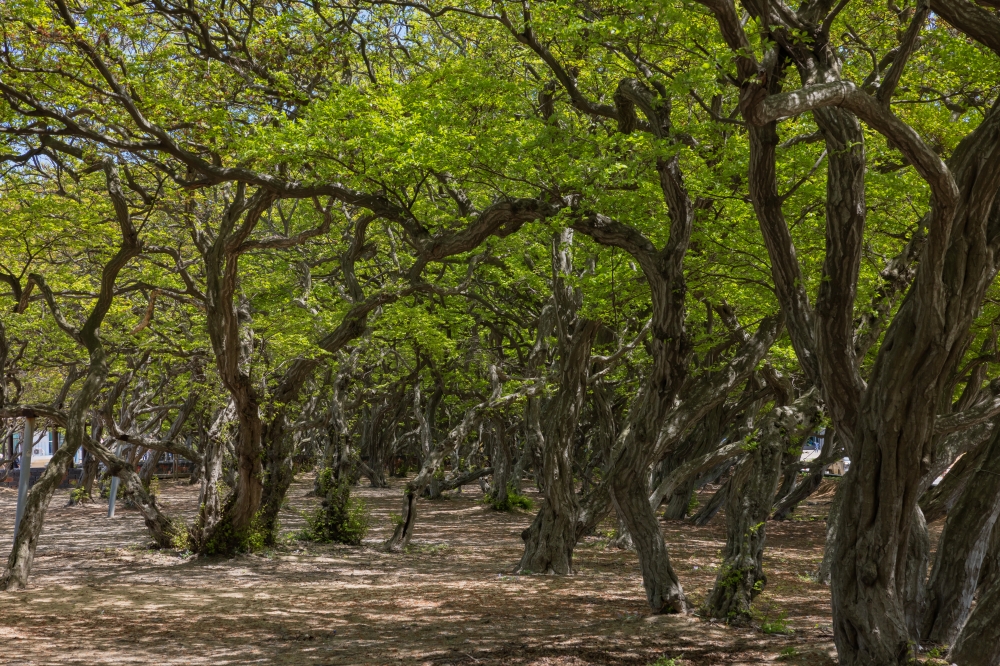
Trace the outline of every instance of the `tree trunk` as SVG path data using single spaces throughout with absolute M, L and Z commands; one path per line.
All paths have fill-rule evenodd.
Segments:
M 93 490 L 93 486 L 99 471 L 99 460 L 89 452 L 85 450 L 83 462 L 83 473 L 80 486 L 83 490 L 82 496 L 79 501 L 92 501 Z
M 731 480 L 726 506 L 727 540 L 715 585 L 706 602 L 706 611 L 713 617 L 723 619 L 732 624 L 748 624 L 752 618 L 751 603 L 766 583 L 762 565 L 765 537 L 766 522 L 771 510 L 778 483 L 786 443 L 777 430 L 779 426 L 772 418 L 773 426 L 763 428 L 756 444 L 735 471 Z
M 15 542 L 8 559 L 7 568 L 0 580 L 0 590 L 12 590 L 23 589 L 26 585 L 47 509 L 53 495 L 69 469 L 69 464 L 79 445 L 77 441 L 72 445 L 68 443 L 51 458 L 42 475 L 29 492 Z M 21 470 L 21 474 L 30 473 L 30 470 Z
M 828 427 L 825 435 L 822 449 L 812 471 L 790 492 L 786 495 L 781 495 L 779 490 L 779 500 L 772 516 L 773 520 L 785 520 L 794 511 L 798 504 L 806 499 L 821 485 L 824 474 L 830 463 L 841 456 L 838 450 L 840 445 L 835 442 L 835 432 L 832 427 Z M 795 467 L 796 471 L 800 468 L 796 461 Z
M 683 520 L 687 515 L 695 485 L 694 481 L 689 481 L 684 484 L 674 491 L 668 502 L 663 515 L 664 520 Z
M 987 440 L 973 450 L 969 451 L 956 461 L 938 485 L 928 490 L 920 499 L 920 505 L 928 523 L 934 522 L 947 516 L 966 488 L 975 471 L 983 461 L 984 456 L 989 448 L 991 440 Z
M 282 409 L 264 428 L 262 439 L 263 461 L 263 480 L 259 513 L 256 519 L 265 545 L 274 545 L 277 541 L 279 526 L 279 515 L 289 488 L 294 480 L 294 471 L 292 461 L 294 450 L 294 440 L 288 428 L 286 411 Z
M 218 437 L 209 435 L 205 444 L 202 464 L 201 485 L 199 495 L 199 513 L 191 532 L 192 549 L 198 552 L 207 552 L 208 541 L 222 517 L 224 498 L 220 486 L 225 443 Z
M 672 567 L 658 520 L 649 503 L 644 460 L 634 454 L 628 458 L 621 460 L 611 483 L 612 498 L 619 516 L 625 525 L 637 552 L 648 602 L 654 613 L 683 613 L 687 609 L 683 589 Z M 626 469 L 632 470 L 632 474 L 627 473 Z
M 1000 577 L 1000 519 L 994 525 L 980 571 L 979 579 L 977 583 L 977 594 L 980 598 Z
M 492 443 L 490 456 L 490 460 L 493 470 L 489 500 L 494 509 L 503 510 L 510 508 L 508 494 L 511 486 L 512 454 L 510 443 L 508 442 L 506 424 L 502 417 L 498 416 L 492 419 L 493 425 Z
M 920 636 L 926 640 L 938 644 L 953 644 L 966 619 L 977 587 L 980 571 L 1000 509 L 1000 428 L 989 441 L 989 446 L 981 463 L 974 471 L 962 494 L 948 516 L 938 544 L 933 570 L 927 586 L 927 603 L 920 627 Z
M 726 504 L 728 495 L 730 491 L 730 485 L 733 477 L 729 477 L 719 488 L 708 502 L 700 508 L 698 512 L 691 517 L 688 522 L 697 526 L 706 526 L 711 520 L 721 509 Z
M 852 472 L 849 470 L 840 480 L 826 520 L 826 537 L 824 549 L 824 556 L 816 575 L 818 582 L 827 585 L 831 585 L 831 572 L 837 540 L 839 522 L 842 511 L 845 494 L 842 485 Z
M 515 572 L 572 574 L 572 554 L 577 540 L 576 531 L 580 507 L 575 489 L 572 454 L 575 435 L 586 396 L 590 365 L 591 348 L 599 326 L 598 322 L 581 318 L 577 314 L 582 305 L 582 291 L 565 283 L 572 269 L 569 251 L 573 231 L 567 230 L 553 240 L 553 288 L 558 346 L 557 391 L 545 407 L 541 441 L 543 463 L 541 471 L 544 479 L 545 500 L 531 526 L 521 534 L 525 549 Z
M 134 471 L 133 465 L 116 455 L 101 443 L 95 440 L 89 440 L 83 445 L 97 458 L 107 466 L 110 474 L 119 477 L 124 485 L 124 495 L 142 514 L 145 523 L 158 549 L 185 546 L 187 530 L 182 521 L 172 519 L 164 514 L 155 497 L 149 493 L 140 475 Z
M 931 547 L 926 521 L 918 505 L 915 509 L 908 546 L 908 551 L 901 595 L 904 601 L 905 618 L 909 634 L 915 642 L 919 637 L 921 617 L 925 604 L 927 588 L 926 583 Z
M 26 585 L 47 508 L 55 491 L 65 476 L 74 456 L 87 438 L 86 430 L 87 416 L 105 381 L 109 370 L 105 351 L 98 332 L 113 302 L 115 281 L 119 273 L 131 259 L 140 253 L 139 237 L 131 221 L 128 203 L 124 196 L 116 167 L 109 159 L 103 162 L 109 196 L 113 203 L 122 237 L 121 243 L 114 256 L 106 263 L 102 272 L 99 295 L 82 327 L 78 329 L 68 324 L 59 310 L 51 290 L 41 276 L 32 274 L 32 278 L 43 292 L 46 302 L 60 327 L 75 341 L 87 350 L 89 361 L 87 376 L 70 405 L 67 415 L 65 444 L 50 460 L 42 476 L 29 493 L 25 508 L 7 565 L 7 569 L 0 579 L 0 590 L 22 589 Z M 25 469 L 20 472 L 27 475 L 31 470 Z
M 949 655 L 949 661 L 962 666 L 1000 666 L 1000 577 L 993 576 L 989 587 L 980 591 L 980 596 L 959 635 Z
M 147 489 L 152 479 L 156 474 L 156 470 L 159 463 L 163 456 L 163 452 L 156 450 L 150 450 L 147 459 L 143 464 L 140 470 L 139 475 L 140 479 Z

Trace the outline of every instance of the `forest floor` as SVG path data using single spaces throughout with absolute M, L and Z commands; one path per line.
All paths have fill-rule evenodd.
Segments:
M 509 575 L 521 554 L 520 532 L 531 523 L 532 513 L 501 514 L 484 507 L 479 487 L 469 486 L 445 500 L 419 501 L 416 534 L 406 554 L 385 554 L 378 547 L 391 531 L 391 514 L 400 512 L 402 480 L 394 479 L 392 489 L 356 489 L 371 511 L 372 528 L 362 547 L 312 544 L 292 539 L 310 505 L 311 478 L 303 474 L 290 490 L 282 544 L 265 552 L 230 559 L 195 558 L 184 552 L 151 550 L 140 515 L 125 509 L 109 521 L 106 502 L 67 507 L 68 491 L 60 491 L 51 504 L 27 591 L 0 595 L 0 664 L 445 664 L 519 664 L 573 666 L 592 664 L 698 664 L 834 664 L 829 589 L 810 580 L 822 557 L 826 515 L 834 484 L 828 480 L 791 521 L 767 523 L 766 588 L 755 603 L 761 620 L 755 629 L 736 629 L 695 616 L 650 616 L 635 553 L 607 547 L 609 533 L 584 539 L 574 553 L 575 576 Z M 675 521 L 663 525 L 673 562 L 691 604 L 696 608 L 711 588 L 725 538 L 722 514 L 703 529 Z M 167 511 L 191 519 L 196 511 L 197 487 L 161 480 L 160 493 Z M 0 490 L 0 539 L 5 557 L 12 536 L 15 490 Z

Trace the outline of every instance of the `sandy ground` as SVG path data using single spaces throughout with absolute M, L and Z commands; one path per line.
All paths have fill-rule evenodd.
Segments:
M 119 511 L 115 519 L 106 519 L 106 502 L 68 508 L 66 490 L 54 497 L 40 542 L 29 589 L 0 595 L 0 664 L 501 664 L 581 666 L 585 664 L 649 664 L 670 657 L 678 664 L 834 664 L 828 589 L 809 580 L 821 559 L 830 490 L 810 500 L 796 520 L 767 524 L 766 589 L 756 604 L 763 622 L 787 624 L 787 634 L 732 628 L 694 616 L 649 616 L 635 554 L 608 547 L 606 536 L 588 537 L 574 552 L 575 576 L 509 575 L 521 552 L 519 533 L 531 522 L 531 513 L 504 514 L 485 509 L 477 486 L 444 500 L 420 502 L 416 537 L 406 554 L 384 554 L 377 547 L 390 534 L 391 513 L 400 511 L 402 481 L 393 479 L 393 489 L 357 489 L 372 511 L 372 529 L 362 547 L 320 545 L 296 541 L 291 537 L 302 524 L 301 511 L 310 506 L 311 480 L 305 475 L 294 484 L 283 519 L 285 543 L 266 552 L 229 559 L 195 558 L 181 552 L 150 550 L 141 518 L 134 510 Z M 724 518 L 719 516 L 703 529 L 673 522 L 664 525 L 673 563 L 691 603 L 698 605 L 711 589 L 724 540 Z M 198 489 L 165 480 L 160 490 L 167 511 L 192 519 Z M 5 557 L 12 537 L 15 491 L 0 489 L 0 543 Z

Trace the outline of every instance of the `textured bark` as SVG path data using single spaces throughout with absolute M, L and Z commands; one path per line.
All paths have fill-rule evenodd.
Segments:
M 497 416 L 491 420 L 493 427 L 491 442 L 490 460 L 493 468 L 491 485 L 489 494 L 491 504 L 495 507 L 507 507 L 509 503 L 508 495 L 511 483 L 511 475 L 513 463 L 512 457 L 511 444 L 508 440 L 506 424 L 503 418 Z
M 668 502 L 663 514 L 663 519 L 668 520 L 683 520 L 687 515 L 695 485 L 694 481 L 687 481 L 673 492 Z
M 843 664 L 902 664 L 911 657 L 899 586 L 903 577 L 912 513 L 926 463 L 933 459 L 934 420 L 940 398 L 961 357 L 968 330 L 995 271 L 996 232 L 989 217 L 1000 180 L 1000 156 L 997 152 L 1000 115 L 996 109 L 959 145 L 947 167 L 921 137 L 887 109 L 893 83 L 880 90 L 878 99 L 839 79 L 837 56 L 827 38 L 806 42 L 787 38 L 790 25 L 819 24 L 818 4 L 803 5 L 800 14 L 771 12 L 766 20 L 781 28 L 771 31 L 783 50 L 762 65 L 756 61 L 733 4 L 724 0 L 702 0 L 714 12 L 726 41 L 736 54 L 742 113 L 751 128 L 751 196 L 767 243 L 778 294 L 802 368 L 822 389 L 836 426 L 848 439 L 853 471 L 841 486 L 845 494 L 832 570 L 835 641 Z M 775 185 L 773 120 L 812 110 L 829 144 L 840 142 L 849 159 L 854 145 L 841 142 L 819 109 L 834 106 L 849 110 L 886 137 L 907 157 L 932 191 L 929 231 L 914 283 L 889 326 L 866 387 L 858 378 L 853 350 L 847 355 L 843 321 L 852 315 L 853 272 L 859 258 L 862 228 L 848 220 L 863 221 L 863 210 L 841 215 L 828 204 L 827 257 L 817 312 L 810 311 L 798 265 Z M 850 159 L 835 170 L 832 158 L 827 183 L 841 183 L 840 192 L 827 192 L 842 202 L 856 199 L 864 168 L 851 170 Z M 804 87 L 791 93 L 779 93 L 786 53 L 797 64 Z M 893 70 L 905 67 L 907 48 L 892 65 Z M 915 36 L 927 7 L 917 13 Z M 896 81 L 899 74 L 890 70 L 885 81 Z
M 784 441 L 770 428 L 764 428 L 754 447 L 736 469 L 732 478 L 726 505 L 727 540 L 715 585 L 706 602 L 706 614 L 734 624 L 746 624 L 752 619 L 751 603 L 766 583 L 762 562 L 765 539 L 766 520 L 770 512 L 780 473 Z
M 734 472 L 730 481 L 726 505 L 727 541 L 715 586 L 706 601 L 706 613 L 736 624 L 746 624 L 752 619 L 751 603 L 766 583 L 762 562 L 766 533 L 766 521 L 772 510 L 785 452 L 813 430 L 820 416 L 817 393 L 814 389 L 787 407 L 775 407 L 761 421 L 745 457 Z
M 989 448 L 990 440 L 987 440 L 974 450 L 968 452 L 956 461 L 952 467 L 937 486 L 930 489 L 922 496 L 919 503 L 928 523 L 934 522 L 947 516 L 961 496 L 975 472 L 982 462 Z
M 853 471 L 849 470 L 840 480 L 826 520 L 826 536 L 823 559 L 816 574 L 817 581 L 828 586 L 831 582 L 833 561 L 836 549 L 838 533 L 838 527 L 842 511 L 845 494 L 843 490 L 843 483 Z
M 822 483 L 823 476 L 828 466 L 843 456 L 833 428 L 828 428 L 818 460 L 812 464 L 812 468 L 800 482 L 785 496 L 779 495 L 779 500 L 772 516 L 773 520 L 785 520 L 795 509 L 797 505 L 809 497 Z M 794 469 L 799 470 L 798 463 Z
M 977 583 L 977 595 L 981 598 L 991 586 L 995 585 L 1000 575 L 1000 521 L 997 521 L 994 525 L 980 571 L 979 579 Z
M 989 586 L 981 590 L 979 598 L 960 633 L 949 655 L 949 661 L 964 666 L 1000 666 L 1000 577 L 994 575 Z
M 572 555 L 577 539 L 577 524 L 580 508 L 574 482 L 572 452 L 581 412 L 585 401 L 589 376 L 591 348 L 600 323 L 579 317 L 578 313 L 583 304 L 582 291 L 566 283 L 572 272 L 570 249 L 573 235 L 570 229 L 552 241 L 554 319 L 557 344 L 554 377 L 558 392 L 545 404 L 542 429 L 542 474 L 544 479 L 545 499 L 531 526 L 521 534 L 525 548 L 515 572 L 572 574 Z
M 703 526 L 708 524 L 711 520 L 722 508 L 726 504 L 732 480 L 730 476 L 719 488 L 713 495 L 711 499 L 704 505 L 687 521 L 697 526 Z
M 920 636 L 927 641 L 939 644 L 953 644 L 966 619 L 977 587 L 981 568 L 1000 509 L 1000 429 L 990 440 L 987 452 L 973 473 L 961 496 L 948 516 L 938 544 L 934 565 L 927 587 L 927 603 L 920 626 Z
M 907 557 L 901 589 L 907 629 L 912 640 L 916 641 L 920 634 L 921 615 L 924 609 L 927 591 L 926 582 L 929 563 L 931 545 L 926 521 L 918 505 L 914 510 L 908 546 Z
M 163 451 L 152 450 L 148 452 L 147 456 L 140 469 L 139 476 L 144 485 L 148 487 L 152 479 L 156 473 L 156 468 L 163 456 Z

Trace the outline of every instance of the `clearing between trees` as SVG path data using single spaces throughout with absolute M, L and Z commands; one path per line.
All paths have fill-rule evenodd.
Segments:
M 270 550 L 229 559 L 191 556 L 175 550 L 152 550 L 139 512 L 120 509 L 114 519 L 107 519 L 105 502 L 66 507 L 67 491 L 57 493 L 38 548 L 31 584 L 0 607 L 0 664 L 345 664 L 368 663 L 458 664 L 650 664 L 674 659 L 676 664 L 835 664 L 828 588 L 810 580 L 824 554 L 825 516 L 834 488 L 829 480 L 791 520 L 769 522 L 764 565 L 769 584 L 756 602 L 761 624 L 745 630 L 687 615 L 649 615 L 635 553 L 609 546 L 610 522 L 574 550 L 574 576 L 510 575 L 524 548 L 519 533 L 531 523 L 533 512 L 501 513 L 484 506 L 478 486 L 466 486 L 446 499 L 421 503 L 421 529 L 403 554 L 389 554 L 380 550 L 399 508 L 400 479 L 386 489 L 358 488 L 355 492 L 371 509 L 372 527 L 362 547 L 316 544 L 290 538 L 305 525 L 300 513 L 315 504 L 312 479 L 301 475 L 293 485 L 282 518 L 282 544 Z M 692 607 L 703 600 L 713 585 L 725 540 L 725 519 L 721 514 L 703 528 L 672 520 L 662 523 L 675 565 Z M 182 482 L 161 481 L 161 501 L 170 512 L 190 519 L 196 512 L 197 489 Z M 16 493 L 0 489 L 0 515 L 12 516 Z M 12 538 L 9 519 L 0 524 L 0 542 Z M 541 498 L 533 490 L 526 492 L 537 505 Z

